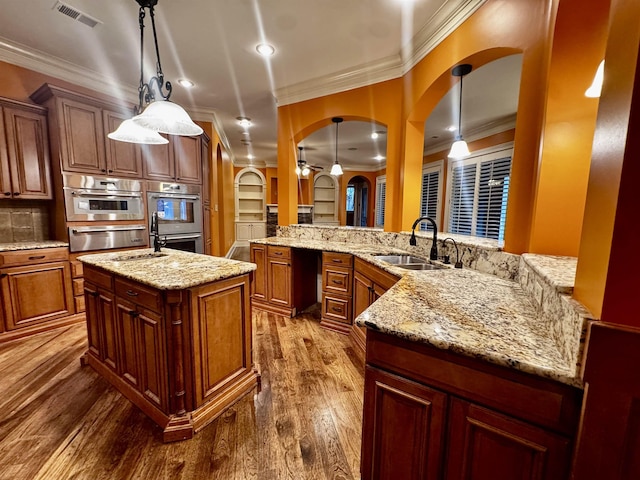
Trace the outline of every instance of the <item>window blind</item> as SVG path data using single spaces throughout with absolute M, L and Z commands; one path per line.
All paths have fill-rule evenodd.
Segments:
M 384 225 L 385 212 L 386 190 L 386 176 L 381 176 L 376 178 L 376 186 L 375 219 L 376 227 L 383 227 Z
M 477 163 L 456 166 L 452 168 L 451 188 L 449 222 L 449 226 L 448 230 L 452 233 L 471 235 L 473 230 L 475 190 L 476 179 Z
M 480 163 L 480 171 L 477 200 L 476 236 L 498 239 L 502 239 L 504 234 L 504 224 L 506 217 L 506 210 L 508 193 L 511 158 L 504 158 L 487 162 Z
M 421 205 L 420 217 L 428 216 L 437 221 L 439 192 L 440 172 L 439 170 L 433 170 L 431 171 L 423 171 L 422 178 Z M 419 229 L 423 231 L 432 230 L 431 224 L 427 222 L 422 222 Z

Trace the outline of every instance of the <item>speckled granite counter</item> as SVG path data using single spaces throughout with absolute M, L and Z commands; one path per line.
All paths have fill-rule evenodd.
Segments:
M 580 386 L 581 335 L 586 328 L 584 324 L 570 321 L 564 330 L 558 331 L 536 304 L 529 291 L 518 282 L 467 269 L 448 269 L 417 272 L 401 269 L 376 259 L 374 255 L 408 252 L 382 243 L 362 244 L 317 240 L 307 238 L 291 238 L 279 236 L 254 242 L 263 244 L 348 253 L 355 255 L 403 278 L 355 320 L 358 325 L 367 325 L 383 332 L 457 353 L 572 385 Z M 535 256 L 530 260 L 539 267 L 539 273 L 555 272 L 556 283 L 565 288 L 573 263 L 569 258 L 560 265 L 547 257 Z
M 53 240 L 46 241 L 30 242 L 8 243 L 0 243 L 0 252 L 6 252 L 24 250 L 37 249 L 50 248 L 63 247 L 67 247 L 70 245 L 66 242 Z
M 164 248 L 161 255 L 153 253 L 153 249 L 144 249 L 120 252 L 84 255 L 77 258 L 84 263 L 101 268 L 107 271 L 153 287 L 162 290 L 180 290 L 248 273 L 256 269 L 255 264 Z

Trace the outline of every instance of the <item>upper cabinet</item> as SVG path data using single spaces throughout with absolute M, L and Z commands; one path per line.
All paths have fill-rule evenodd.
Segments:
M 169 136 L 169 143 L 164 145 L 141 145 L 143 164 L 144 178 L 151 180 L 198 184 L 202 184 L 202 142 L 201 137 L 179 136 Z
M 106 135 L 117 128 L 121 121 L 131 116 L 132 108 L 130 104 L 117 104 L 46 84 L 31 95 L 31 99 L 38 103 L 46 105 L 49 109 L 49 119 L 54 153 L 60 158 L 62 171 L 81 173 L 91 175 L 105 175 L 140 178 L 142 174 L 140 151 L 136 145 L 110 140 Z
M 49 149 L 47 130 L 47 109 L 7 99 L 0 99 L 0 180 L 1 189 L 0 198 L 51 199 L 52 195 Z

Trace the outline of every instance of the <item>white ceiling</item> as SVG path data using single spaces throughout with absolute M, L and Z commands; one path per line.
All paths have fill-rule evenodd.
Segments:
M 159 0 L 155 11 L 162 65 L 166 78 L 174 84 L 172 100 L 184 106 L 196 118 L 215 122 L 237 163 L 246 163 L 248 153 L 254 154 L 256 165 L 276 164 L 276 100 L 283 104 L 400 76 L 482 4 L 485 0 Z M 0 20 L 0 59 L 136 102 L 139 71 L 138 4 L 133 0 L 64 0 L 66 4 L 101 22 L 93 29 L 60 13 L 53 8 L 57 0 L 3 0 Z M 384 136 L 374 143 L 359 138 L 371 133 L 372 125 L 361 122 L 346 122 L 340 125 L 340 144 L 357 148 L 359 163 L 365 162 L 384 143 Z M 306 152 L 310 164 L 335 155 L 335 125 L 330 125 L 325 133 L 317 132 L 305 142 L 319 150 Z M 155 70 L 151 24 L 147 16 L 145 32 L 145 81 Z M 267 61 L 255 53 L 255 46 L 264 40 L 276 47 L 276 54 Z M 249 137 L 243 134 L 235 119 L 239 116 L 250 117 L 253 123 Z M 184 76 L 196 83 L 195 89 L 186 90 L 176 82 Z M 496 86 L 496 77 L 507 81 L 508 75 L 503 72 L 498 76 L 488 75 L 490 85 Z M 332 155 L 322 154 L 322 142 L 331 147 Z M 473 71 L 465 81 L 465 103 L 468 84 L 472 84 Z M 512 100 L 507 111 L 515 112 Z M 469 109 L 473 106 L 471 87 Z M 240 142 L 249 138 L 249 146 Z

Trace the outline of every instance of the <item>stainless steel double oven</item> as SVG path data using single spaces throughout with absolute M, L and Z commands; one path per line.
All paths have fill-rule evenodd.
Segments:
M 147 202 L 148 218 L 151 218 L 153 212 L 158 212 L 158 226 L 159 234 L 163 241 L 166 240 L 166 247 L 198 253 L 204 253 L 203 229 L 201 195 L 201 187 L 197 185 L 190 185 L 165 182 L 148 182 L 147 187 Z

